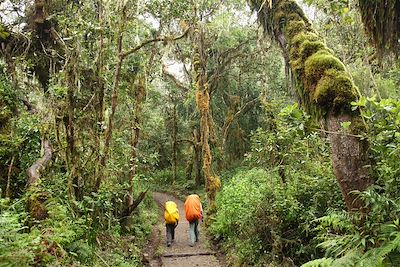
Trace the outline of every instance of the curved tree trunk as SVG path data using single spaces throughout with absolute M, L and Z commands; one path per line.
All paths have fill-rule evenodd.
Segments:
M 259 11 L 258 18 L 266 33 L 274 38 L 288 57 L 292 73 L 297 84 L 297 94 L 302 105 L 307 111 L 316 117 L 325 119 L 329 130 L 333 157 L 332 158 L 334 171 L 348 210 L 361 209 L 363 203 L 355 198 L 351 191 L 363 191 L 374 181 L 368 176 L 367 165 L 368 165 L 367 154 L 368 144 L 357 135 L 364 130 L 365 126 L 358 110 L 352 111 L 351 102 L 356 100 L 358 91 L 344 65 L 326 46 L 323 40 L 312 28 L 311 24 L 295 1 L 291 0 L 280 0 L 268 1 L 269 5 L 256 0 L 249 1 L 255 10 Z M 348 132 L 343 133 L 341 122 L 351 122 Z
M 38 182 L 40 178 L 41 173 L 49 163 L 52 158 L 52 153 L 53 153 L 51 145 L 49 140 L 44 140 L 42 145 L 44 150 L 44 155 L 40 158 L 31 166 L 27 170 L 28 179 L 27 182 L 27 188 L 32 192 L 36 192 L 33 194 L 31 194 L 27 202 L 27 208 L 31 216 L 37 220 L 42 220 L 47 218 L 48 214 L 47 209 L 45 205 L 45 201 L 47 200 L 47 194 L 38 189 Z
M 40 178 L 40 174 L 45 168 L 50 161 L 52 157 L 52 148 L 49 140 L 45 140 L 42 145 L 43 145 L 44 153 L 43 157 L 40 158 L 32 165 L 27 169 L 28 180 L 27 181 L 27 187 L 29 187 L 35 185 L 36 183 Z

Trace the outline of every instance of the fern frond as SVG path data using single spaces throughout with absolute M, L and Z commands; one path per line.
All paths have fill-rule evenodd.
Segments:
M 318 259 L 311 261 L 308 262 L 300 266 L 303 267 L 332 267 L 333 259 L 323 257 L 325 258 Z
M 331 267 L 344 267 L 342 266 L 351 267 L 356 266 L 357 262 L 359 262 L 360 258 L 361 258 L 362 252 L 356 249 L 355 249 L 348 251 L 344 256 L 338 259 L 333 262 Z

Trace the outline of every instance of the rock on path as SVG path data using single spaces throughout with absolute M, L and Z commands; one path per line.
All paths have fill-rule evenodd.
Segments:
M 202 227 L 202 223 L 200 223 L 200 235 L 199 242 L 195 243 L 194 247 L 190 247 L 188 241 L 188 236 L 189 224 L 186 220 L 184 211 L 183 202 L 176 198 L 167 194 L 154 192 L 153 196 L 155 200 L 160 207 L 160 213 L 162 217 L 156 227 L 158 227 L 158 233 L 161 235 L 159 245 L 160 246 L 155 253 L 159 255 L 161 254 L 160 261 L 152 261 L 150 266 L 177 267 L 190 267 L 194 266 L 205 267 L 219 267 L 221 266 L 218 261 L 213 252 L 209 247 Z M 180 216 L 180 220 L 178 225 L 175 230 L 175 240 L 170 247 L 166 246 L 166 235 L 163 217 L 163 210 L 161 205 L 164 205 L 167 200 L 173 200 L 178 205 Z

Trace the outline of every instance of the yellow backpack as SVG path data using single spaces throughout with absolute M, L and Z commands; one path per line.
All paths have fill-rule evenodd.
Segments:
M 171 201 L 167 201 L 165 204 L 165 206 L 164 217 L 167 224 L 176 224 L 179 220 L 179 213 L 176 202 Z

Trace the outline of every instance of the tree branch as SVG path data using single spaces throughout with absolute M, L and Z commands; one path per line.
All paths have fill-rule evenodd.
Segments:
M 223 127 L 224 131 L 223 138 L 223 144 L 224 146 L 227 138 L 228 130 L 233 121 L 242 113 L 245 111 L 248 106 L 254 103 L 259 100 L 259 97 L 256 97 L 243 105 L 231 118 L 231 119 L 226 122 Z
M 183 142 L 187 142 L 194 146 L 195 145 L 195 141 L 194 141 L 190 139 L 178 139 L 177 141 L 178 143 Z
M 170 73 L 166 70 L 166 66 L 164 65 L 163 64 L 163 68 L 162 70 L 164 75 L 173 81 L 175 85 L 179 88 L 183 89 L 184 91 L 189 92 L 190 90 L 191 89 L 187 87 L 177 79 L 174 75 Z
M 220 54 L 219 58 L 218 56 L 218 61 L 221 62 L 218 66 L 215 72 L 210 76 L 209 81 L 211 91 L 214 91 L 211 89 L 215 87 L 218 80 L 225 69 L 235 58 L 237 58 L 242 55 L 240 52 L 242 48 L 245 44 L 249 43 L 250 40 L 246 40 L 246 41 L 241 43 L 235 47 L 227 50 Z
M 172 38 L 168 36 L 166 37 L 160 37 L 145 41 L 137 46 L 125 52 L 120 54 L 119 56 L 123 59 L 133 53 L 134 53 L 142 48 L 147 45 L 151 43 L 163 41 L 173 41 L 181 39 L 185 37 L 188 33 L 190 28 L 186 30 L 182 35 L 175 37 Z

